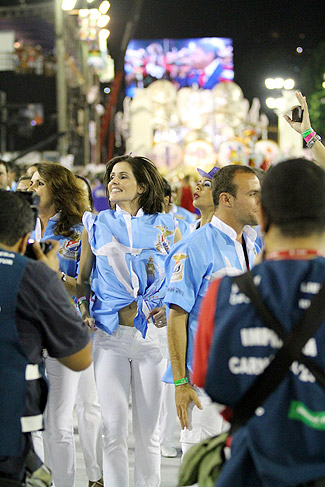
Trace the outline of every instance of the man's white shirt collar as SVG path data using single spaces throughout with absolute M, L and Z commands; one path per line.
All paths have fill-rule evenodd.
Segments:
M 224 222 L 214 215 L 213 216 L 211 222 L 211 224 L 220 230 L 227 235 L 233 240 L 236 241 L 237 239 L 237 234 L 235 230 Z M 248 239 L 254 242 L 257 236 L 257 232 L 251 227 L 247 225 L 243 228 L 243 232 L 248 238 Z
M 225 234 L 231 238 L 234 242 L 236 250 L 242 269 L 243 270 L 247 270 L 246 262 L 244 254 L 243 246 L 237 239 L 237 234 L 235 230 L 217 217 L 213 215 L 211 222 L 212 225 Z M 245 226 L 243 230 L 247 238 L 245 240 L 246 246 L 249 254 L 250 253 L 255 251 L 254 242 L 257 235 L 256 231 L 249 226 Z

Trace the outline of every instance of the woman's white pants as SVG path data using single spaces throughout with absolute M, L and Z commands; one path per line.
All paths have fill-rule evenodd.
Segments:
M 44 449 L 45 463 L 51 468 L 53 480 L 55 487 L 74 487 L 76 463 L 73 424 L 73 411 L 75 406 L 78 423 L 78 428 L 81 446 L 83 452 L 88 479 L 94 481 L 102 478 L 102 420 L 100 407 L 98 402 L 94 376 L 93 364 L 85 370 L 80 372 L 72 371 L 53 358 L 46 357 L 46 368 L 50 386 L 48 400 L 45 414 Z
M 129 483 L 128 448 L 127 440 L 128 434 L 128 415 L 130 390 L 132 395 L 132 410 L 133 428 L 135 440 L 135 456 L 134 483 L 135 487 L 158 487 L 160 483 L 160 463 L 159 418 L 162 394 L 162 387 L 161 378 L 164 371 L 164 361 L 160 352 L 157 331 L 153 324 L 149 326 L 145 340 L 135 327 L 120 326 L 111 336 L 99 329 L 94 333 L 93 344 L 93 353 L 96 383 L 103 416 L 103 466 L 105 487 L 128 487 Z

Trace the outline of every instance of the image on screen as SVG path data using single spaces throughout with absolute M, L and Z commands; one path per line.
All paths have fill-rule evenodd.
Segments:
M 231 38 L 208 37 L 204 38 L 178 39 L 133 40 L 129 42 L 125 57 L 125 74 L 126 96 L 134 97 L 136 88 L 145 88 L 155 80 L 164 79 L 171 81 L 178 88 L 189 87 L 196 85 L 203 89 L 211 89 L 221 81 L 232 81 L 234 77 L 233 56 L 233 44 Z

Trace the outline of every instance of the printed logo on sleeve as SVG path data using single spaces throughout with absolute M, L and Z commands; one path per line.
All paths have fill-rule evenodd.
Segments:
M 187 254 L 183 254 L 179 252 L 172 257 L 176 261 L 172 276 L 170 282 L 175 282 L 180 281 L 183 279 L 184 271 L 184 264 L 183 260 L 187 258 L 188 256 Z
M 161 234 L 159 234 L 155 245 L 156 250 L 164 254 L 169 253 L 170 249 L 170 245 L 167 239 L 167 237 L 169 237 L 174 234 L 174 230 L 170 230 L 164 225 L 158 225 L 154 227 L 160 230 Z

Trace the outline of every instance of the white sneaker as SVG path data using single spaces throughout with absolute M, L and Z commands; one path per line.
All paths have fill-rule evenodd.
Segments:
M 177 456 L 177 452 L 176 448 L 164 445 L 161 445 L 161 454 L 163 457 L 172 458 L 176 457 Z

